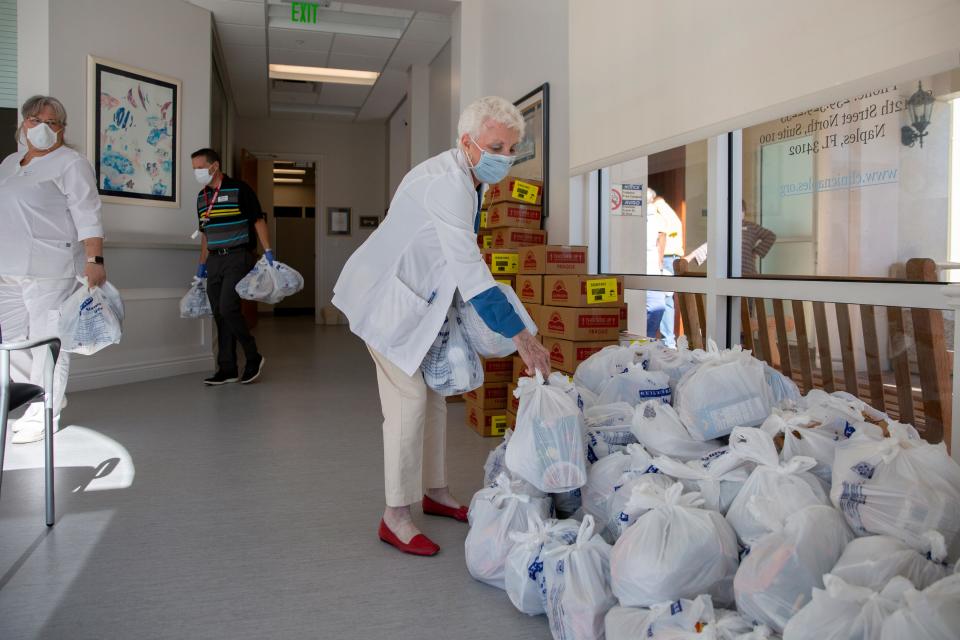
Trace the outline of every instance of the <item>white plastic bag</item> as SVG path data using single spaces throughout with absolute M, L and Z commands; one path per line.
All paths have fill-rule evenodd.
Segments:
M 483 367 L 477 354 L 466 340 L 461 322 L 461 318 L 456 308 L 452 306 L 448 311 L 446 318 L 437 337 L 425 356 L 420 367 L 426 385 L 440 395 L 445 397 L 463 394 L 481 386 L 484 380 Z
M 608 512 L 608 502 L 615 492 L 630 476 L 631 470 L 636 475 L 657 471 L 651 468 L 653 458 L 640 444 L 628 445 L 623 451 L 615 452 L 599 460 L 589 468 L 587 480 L 581 490 L 584 510 L 593 516 L 596 522 L 605 523 Z
M 694 439 L 707 440 L 727 435 L 736 426 L 757 427 L 770 415 L 773 404 L 772 392 L 766 382 L 763 363 L 738 347 L 721 352 L 711 340 L 709 355 L 704 363 L 685 374 L 676 387 L 674 405 L 681 420 Z
M 187 293 L 180 301 L 180 318 L 198 318 L 209 317 L 213 315 L 207 292 L 207 278 L 194 277 L 191 285 Z
M 122 324 L 124 317 L 124 307 L 118 291 L 111 283 L 105 282 L 98 287 L 89 290 L 86 278 L 77 277 L 82 286 L 73 293 L 60 307 L 58 331 L 62 343 L 61 347 L 64 352 L 86 355 L 91 355 L 113 344 L 118 344 L 122 336 Z
M 764 373 L 766 382 L 771 391 L 774 406 L 784 410 L 793 410 L 797 408 L 801 405 L 803 398 L 796 384 L 790 379 L 777 370 L 765 364 L 764 367 Z
M 842 441 L 837 449 L 830 498 L 843 513 L 850 525 L 858 535 L 879 534 L 895 536 L 916 548 L 924 546 L 924 534 L 931 530 L 939 531 L 946 541 L 950 559 L 955 562 L 960 552 L 960 466 L 948 455 L 944 444 L 930 444 L 922 440 L 914 440 L 908 427 L 892 422 L 889 426 L 890 437 L 877 441 L 865 438 Z
M 596 404 L 584 411 L 585 422 L 586 426 L 590 429 L 615 426 L 629 426 L 632 420 L 634 409 L 633 405 L 625 402 L 620 402 L 611 404 Z
M 702 501 L 697 493 L 682 494 L 682 484 L 676 483 L 665 491 L 650 484 L 641 486 L 630 498 L 635 506 L 650 509 L 629 526 L 614 546 L 611 556 L 611 586 L 622 605 L 648 607 L 664 601 L 695 597 L 705 593 L 710 594 L 716 603 L 727 605 L 733 602 L 732 580 L 738 565 L 738 548 L 734 532 L 718 512 L 698 508 Z
M 547 379 L 547 384 L 560 390 L 570 397 L 582 412 L 586 409 L 587 405 L 583 395 L 570 378 L 565 373 L 559 372 L 552 372 Z M 596 404 L 596 398 L 591 392 L 584 390 L 588 395 L 589 406 Z
M 583 416 L 573 401 L 562 391 L 545 384 L 541 373 L 537 372 L 536 378 L 521 378 L 515 392 L 520 401 L 515 432 L 508 443 L 505 458 L 508 469 L 542 491 L 549 493 L 558 493 L 580 488 L 586 481 L 586 458 L 583 443 Z
M 943 579 L 921 591 L 909 590 L 904 594 L 905 605 L 890 615 L 884 623 L 880 640 L 956 640 L 960 626 L 960 574 L 954 574 Z
M 948 575 L 949 567 L 946 562 L 946 546 L 942 535 L 931 530 L 924 535 L 927 544 L 920 548 L 913 548 L 899 539 L 889 536 L 869 536 L 856 539 L 849 543 L 830 573 L 851 585 L 864 587 L 877 591 L 893 578 L 899 576 L 906 578 L 918 589 L 923 589 Z
M 529 517 L 547 518 L 550 507 L 550 499 L 534 497 L 522 492 L 521 483 L 512 483 L 505 474 L 501 474 L 492 487 L 482 489 L 473 496 L 468 512 L 470 528 L 465 541 L 465 559 L 470 575 L 480 581 L 501 589 L 505 589 L 504 576 L 505 562 L 514 544 L 509 534 L 526 530 Z
M 692 599 L 680 599 L 673 601 L 658 603 L 648 608 L 613 607 L 608 613 L 605 622 L 606 640 L 673 640 L 683 638 L 716 638 L 716 635 L 702 635 L 707 627 L 716 623 L 716 617 L 710 596 L 702 595 Z
M 840 513 L 830 506 L 815 505 L 803 508 L 783 519 L 779 510 L 770 508 L 775 501 L 770 499 L 754 499 L 751 504 L 757 518 L 765 522 L 770 533 L 756 540 L 748 553 L 742 560 L 734 581 L 737 609 L 749 618 L 766 624 L 780 633 L 789 619 L 810 600 L 812 589 L 823 587 L 822 576 L 829 572 L 853 536 Z
M 302 276 L 295 270 L 283 263 L 276 261 L 271 265 L 265 257 L 261 257 L 248 274 L 238 282 L 235 288 L 239 296 L 243 299 L 273 304 L 280 302 L 284 298 L 292 295 L 303 289 L 304 282 Z
M 513 429 L 507 429 L 504 434 L 503 439 L 488 455 L 484 465 L 484 487 L 492 486 L 496 479 L 501 473 L 506 473 L 509 477 L 509 471 L 506 467 L 504 459 L 506 450 L 506 446 L 513 433 Z
M 723 445 L 717 440 L 703 441 L 693 436 L 684 425 L 674 408 L 657 400 L 649 400 L 638 405 L 633 414 L 631 430 L 639 442 L 655 455 L 663 455 L 683 460 L 699 459 Z
M 455 295 L 454 303 L 462 319 L 463 328 L 467 341 L 479 355 L 490 358 L 505 357 L 510 355 L 516 351 L 516 347 L 512 339 L 501 335 L 488 327 L 471 303 L 462 299 L 458 291 Z M 533 335 L 537 335 L 537 327 L 526 310 L 513 289 L 501 283 L 496 283 L 498 287 L 508 300 L 528 331 Z
M 615 452 L 623 451 L 631 444 L 637 444 L 636 438 L 627 426 L 618 426 L 600 427 L 589 429 L 585 435 L 586 454 L 588 463 L 594 464 L 599 460 Z
M 744 546 L 749 547 L 753 541 L 769 532 L 769 527 L 758 520 L 749 503 L 755 499 L 769 500 L 774 520 L 783 521 L 788 515 L 810 505 L 829 505 L 829 500 L 819 481 L 807 471 L 817 464 L 812 458 L 797 456 L 781 464 L 771 436 L 759 429 L 737 427 L 730 436 L 730 447 L 734 454 L 757 464 L 729 507 L 726 517 Z
M 545 613 L 546 595 L 543 554 L 557 545 L 569 545 L 576 541 L 580 523 L 573 520 L 543 520 L 532 514 L 528 519 L 527 531 L 510 533 L 514 545 L 507 557 L 505 568 L 505 589 L 510 600 L 519 611 L 528 615 L 539 615 Z
M 623 347 L 616 345 L 611 345 L 592 355 L 578 366 L 574 378 L 575 384 L 598 394 L 606 380 L 614 375 L 622 372 L 635 362 L 637 357 L 637 347 Z
M 895 578 L 878 590 L 848 584 L 839 577 L 828 574 L 823 576 L 824 589 L 815 588 L 812 593 L 812 599 L 788 621 L 783 632 L 783 640 L 871 640 L 879 638 L 886 619 L 903 605 L 905 593 L 913 587 L 905 578 Z M 903 636 L 904 640 L 912 636 Z
M 832 479 L 832 466 L 836 450 L 840 437 L 830 430 L 814 428 L 815 424 L 809 416 L 789 413 L 783 414 L 774 413 L 762 424 L 761 429 L 772 437 L 783 436 L 782 460 L 787 461 L 797 456 L 806 456 L 814 459 L 817 464 L 811 471 L 829 487 Z
M 647 357 L 645 366 L 649 370 L 667 373 L 670 386 L 674 388 L 686 373 L 698 366 L 693 353 L 684 349 L 680 349 L 678 344 L 678 349 L 674 350 L 665 347 L 651 350 Z
M 607 508 L 603 526 L 602 535 L 610 544 L 614 544 L 622 535 L 625 530 L 651 508 L 650 503 L 642 494 L 646 490 L 640 488 L 645 485 L 652 485 L 661 491 L 666 491 L 676 482 L 671 478 L 658 472 L 656 468 L 651 465 L 646 472 L 627 472 L 623 475 L 607 503 Z M 633 495 L 641 495 L 640 500 L 633 500 Z
M 661 473 L 681 481 L 687 490 L 699 492 L 704 500 L 704 507 L 725 514 L 736 497 L 749 476 L 748 462 L 733 453 L 729 447 L 722 447 L 698 459 L 689 461 L 685 463 L 665 456 L 659 456 L 654 459 L 653 463 Z
M 586 515 L 579 529 L 576 541 L 570 545 L 559 545 L 543 552 L 547 591 L 546 608 L 549 623 L 553 638 L 567 640 L 604 640 L 604 617 L 617 602 L 610 589 L 610 546 L 594 530 L 595 523 L 591 516 Z
M 669 403 L 671 399 L 671 389 L 669 385 L 669 378 L 666 373 L 646 371 L 639 363 L 627 367 L 624 372 L 611 376 L 602 385 L 597 400 L 597 404 L 604 405 L 622 402 L 635 406 L 640 403 L 652 400 Z

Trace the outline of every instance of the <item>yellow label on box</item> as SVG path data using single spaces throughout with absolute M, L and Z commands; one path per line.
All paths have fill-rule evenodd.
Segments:
M 495 282 L 502 284 L 508 287 L 512 286 L 512 284 L 509 280 L 499 279 L 495 279 Z
M 493 235 L 482 235 L 483 248 L 485 249 L 492 248 L 493 242 Z
M 505 415 L 491 416 L 491 429 L 492 435 L 504 435 L 507 425 L 507 418 Z
M 480 228 L 486 228 L 487 226 L 487 210 L 481 210 L 480 215 Z
M 615 302 L 618 300 L 617 278 L 607 278 L 605 279 L 591 279 L 586 281 L 587 297 L 587 304 L 597 304 Z
M 491 272 L 495 274 L 517 274 L 519 263 L 518 255 L 514 253 L 493 253 L 491 257 Z
M 512 191 L 512 197 L 518 200 L 533 204 L 536 204 L 539 193 L 539 187 L 535 185 L 518 180 L 515 180 Z

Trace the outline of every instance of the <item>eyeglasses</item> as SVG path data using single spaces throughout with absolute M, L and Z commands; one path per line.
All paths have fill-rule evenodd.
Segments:
M 59 120 L 44 120 L 34 117 L 27 117 L 25 120 L 31 127 L 40 125 L 41 123 L 49 126 L 53 128 L 58 127 L 63 125 Z

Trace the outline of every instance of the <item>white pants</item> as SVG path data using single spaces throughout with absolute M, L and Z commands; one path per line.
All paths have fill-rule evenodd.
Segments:
M 426 490 L 447 487 L 446 458 L 446 436 L 447 408 L 445 398 L 428 388 L 419 372 L 409 376 L 383 356 L 367 345 L 376 365 L 379 391 L 383 413 L 384 467 L 386 503 L 388 507 L 402 507 L 421 501 Z
M 58 335 L 59 307 L 79 287 L 76 278 L 39 278 L 16 276 L 0 276 L 0 338 L 5 343 Z M 46 347 L 40 347 L 31 352 L 17 351 L 11 352 L 11 374 L 14 381 L 42 385 L 45 359 L 49 356 Z M 59 416 L 63 406 L 69 371 L 69 354 L 61 351 L 54 375 L 53 407 L 55 416 Z M 31 415 L 42 408 L 42 403 L 35 403 L 30 408 Z

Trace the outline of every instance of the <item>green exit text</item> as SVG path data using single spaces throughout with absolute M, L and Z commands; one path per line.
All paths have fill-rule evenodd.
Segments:
M 310 2 L 292 2 L 291 7 L 291 18 L 292 22 L 297 23 L 316 24 L 318 20 L 318 4 Z

